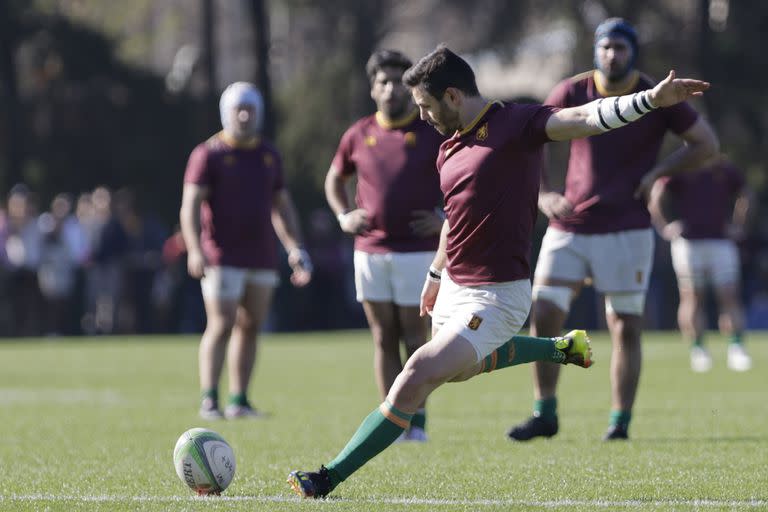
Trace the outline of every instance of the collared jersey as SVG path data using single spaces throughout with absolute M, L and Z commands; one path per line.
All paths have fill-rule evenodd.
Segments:
M 416 111 L 399 122 L 388 122 L 379 114 L 368 116 L 354 123 L 343 135 L 333 160 L 332 165 L 336 172 L 345 176 L 357 174 L 356 202 L 358 207 L 367 210 L 371 229 L 355 237 L 355 249 L 371 253 L 432 251 L 437 249 L 439 236 L 421 237 L 414 235 L 409 225 L 416 210 L 433 210 L 442 206 L 436 162 L 439 147 L 444 138 L 433 128 L 418 118 Z
M 183 181 L 206 187 L 209 191 L 207 200 L 201 204 L 201 246 L 209 264 L 246 268 L 277 269 L 277 256 L 276 237 L 271 221 L 274 194 L 284 187 L 284 182 L 280 156 L 276 149 L 262 139 L 249 145 L 239 146 L 229 143 L 222 132 L 199 144 L 190 154 Z
M 447 243 L 447 270 L 452 280 L 464 286 L 474 286 L 529 278 L 532 229 L 537 213 L 537 201 L 544 143 L 549 141 L 545 129 L 549 117 L 559 109 L 549 106 L 521 104 L 503 104 L 496 102 L 488 105 L 469 126 L 442 144 L 438 160 L 438 166 L 449 228 Z
M 745 184 L 744 174 L 730 162 L 724 161 L 699 171 L 681 173 L 664 180 L 664 186 L 673 199 L 674 208 L 683 224 L 682 237 L 688 239 L 727 239 L 726 228 L 732 217 L 734 200 Z
M 643 176 L 652 169 L 656 162 L 665 135 L 669 130 L 679 135 L 693 126 L 698 117 L 696 111 L 685 102 L 671 107 L 654 110 L 638 120 L 624 127 L 601 134 L 571 141 L 570 154 L 565 185 L 565 196 L 574 206 L 574 214 L 566 218 L 550 221 L 550 225 L 564 231 L 589 234 L 605 233 L 650 227 L 650 217 L 644 202 L 633 196 Z M 564 108 L 582 105 L 609 95 L 595 80 L 596 72 L 590 71 L 560 82 L 549 95 L 544 103 Z M 651 88 L 655 84 L 646 76 L 636 73 L 634 83 L 620 94 L 629 94 Z

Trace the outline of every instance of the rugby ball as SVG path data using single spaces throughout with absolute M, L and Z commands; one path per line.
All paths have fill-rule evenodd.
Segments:
M 174 465 L 179 478 L 189 487 L 199 495 L 218 495 L 229 486 L 234 476 L 236 467 L 234 452 L 229 444 L 217 433 L 211 430 L 203 428 L 192 428 L 183 433 L 179 438 L 175 446 L 173 454 Z

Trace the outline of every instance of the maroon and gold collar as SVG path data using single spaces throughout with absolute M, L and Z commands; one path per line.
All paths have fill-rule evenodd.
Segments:
M 630 74 L 629 78 L 625 87 L 617 90 L 609 90 L 606 86 L 606 81 L 602 74 L 596 69 L 593 74 L 593 78 L 597 91 L 601 96 L 606 97 L 619 96 L 627 94 L 635 90 L 640 80 L 640 72 L 634 69 Z
M 222 130 L 222 131 L 217 134 L 220 139 L 227 145 L 233 148 L 240 149 L 253 149 L 259 146 L 262 140 L 257 136 L 251 138 L 245 141 L 239 141 L 237 140 L 226 132 Z
M 383 113 L 379 111 L 376 111 L 375 118 L 380 127 L 387 129 L 394 129 L 401 128 L 410 124 L 415 120 L 418 115 L 418 110 L 415 109 L 404 116 L 393 120 L 387 119 Z
M 460 131 L 457 131 L 454 137 L 462 137 L 470 133 L 477 128 L 479 124 L 486 116 L 490 112 L 493 107 L 502 107 L 504 106 L 503 102 L 499 101 L 489 101 L 478 114 L 465 128 Z

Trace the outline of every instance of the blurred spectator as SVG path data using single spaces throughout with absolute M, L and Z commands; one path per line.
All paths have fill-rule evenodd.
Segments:
M 77 310 L 75 302 L 78 269 L 85 261 L 88 251 L 85 233 L 77 218 L 73 214 L 72 198 L 66 194 L 58 194 L 52 202 L 50 211 L 41 214 L 38 220 L 38 227 L 42 235 L 41 256 L 40 266 L 37 274 L 39 287 L 45 304 L 45 333 L 49 335 L 68 334 L 75 334 L 78 330 L 71 320 Z
M 8 195 L 7 211 L 0 238 L 3 242 L 2 250 L 3 254 L 2 260 L 5 265 L 5 283 L 8 297 L 12 298 L 8 312 L 8 333 L 13 336 L 41 335 L 42 330 L 38 316 L 41 309 L 41 297 L 37 281 L 37 272 L 40 262 L 42 243 L 42 236 L 36 221 L 36 205 L 34 196 L 26 185 L 20 184 L 13 187 Z
M 117 299 L 121 293 L 122 281 L 121 276 L 120 261 L 127 248 L 126 234 L 112 214 L 112 193 L 107 187 L 99 186 L 90 194 L 90 207 L 83 196 L 81 220 L 91 244 L 91 254 L 85 270 L 85 310 L 82 321 L 83 331 L 87 334 L 111 334 L 116 327 Z
M 170 299 L 170 288 L 160 281 L 155 281 L 162 264 L 161 255 L 167 232 L 158 221 L 140 213 L 137 209 L 133 192 L 128 189 L 120 189 L 114 196 L 114 222 L 110 223 L 106 229 L 106 239 L 114 241 L 115 247 L 124 247 L 120 256 L 121 270 L 121 293 L 117 302 L 118 310 L 117 320 L 119 332 L 149 333 L 155 331 L 156 309 L 158 305 L 167 303 Z

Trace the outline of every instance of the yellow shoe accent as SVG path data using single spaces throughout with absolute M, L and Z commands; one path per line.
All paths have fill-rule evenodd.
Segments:
M 593 363 L 590 339 L 585 330 L 572 330 L 561 339 L 569 341 L 569 347 L 564 350 L 566 354 L 566 364 L 574 364 L 588 369 Z

